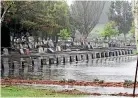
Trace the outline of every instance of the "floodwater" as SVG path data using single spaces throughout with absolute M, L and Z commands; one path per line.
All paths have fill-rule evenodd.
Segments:
M 32 79 L 49 80 L 58 80 L 67 79 L 65 80 L 71 79 L 81 81 L 93 81 L 94 79 L 98 79 L 111 82 L 111 81 L 118 82 L 122 82 L 125 80 L 134 80 L 134 76 L 136 68 L 136 61 L 137 57 L 132 55 L 131 60 L 130 59 L 126 61 L 120 62 L 115 61 L 111 61 L 99 63 L 94 62 L 90 61 L 87 61 L 83 62 L 83 61 L 76 63 L 70 63 L 63 65 L 65 64 L 55 65 L 57 64 L 49 65 L 43 65 L 40 69 L 36 70 L 34 67 L 34 71 L 30 70 L 30 66 L 25 66 L 23 71 L 11 70 L 9 71 L 8 75 L 5 75 L 5 72 L 2 71 L 2 77 L 10 77 L 12 78 L 13 76 L 18 78 L 19 77 L 25 79 Z

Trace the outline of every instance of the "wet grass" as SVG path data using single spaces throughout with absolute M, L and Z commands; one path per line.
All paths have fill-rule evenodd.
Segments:
M 36 89 L 29 87 L 15 86 L 1 86 L 1 96 L 4 97 L 57 97 L 55 98 L 62 97 L 78 97 L 86 96 L 88 95 L 84 95 L 82 94 L 83 95 L 79 94 L 81 95 L 68 94 L 65 94 L 61 92 L 56 92 L 55 90 L 49 89 Z

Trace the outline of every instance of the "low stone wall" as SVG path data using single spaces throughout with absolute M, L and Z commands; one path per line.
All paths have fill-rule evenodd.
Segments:
M 21 71 L 24 73 L 27 73 L 29 71 L 33 72 L 33 74 L 35 74 L 37 73 L 48 65 L 55 64 L 57 65 L 62 64 L 73 63 L 86 62 L 84 61 L 89 62 L 87 61 L 91 62 L 92 65 L 105 64 L 109 63 L 107 64 L 113 63 L 113 61 L 117 62 L 121 62 L 129 60 L 129 61 L 134 59 L 133 56 L 130 56 L 133 54 L 133 50 L 117 50 L 113 51 L 99 51 L 101 52 L 95 51 L 89 51 L 79 52 L 79 51 L 67 53 L 48 54 L 44 55 L 23 55 L 13 56 L 9 55 L 5 56 L 2 56 L 1 63 L 1 72 L 5 75 L 3 76 L 8 76 L 10 72 L 17 75 L 22 72 L 18 72 Z M 13 71 L 15 72 L 12 72 Z

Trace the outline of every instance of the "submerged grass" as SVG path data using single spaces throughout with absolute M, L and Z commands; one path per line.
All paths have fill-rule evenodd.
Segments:
M 79 94 L 81 95 L 65 94 L 64 94 L 61 92 L 62 93 L 58 92 L 54 91 L 56 90 L 46 89 L 36 89 L 29 87 L 14 86 L 1 86 L 1 97 L 57 97 L 55 98 L 62 97 L 77 97 L 88 96 L 86 95 L 81 94 L 83 95 Z

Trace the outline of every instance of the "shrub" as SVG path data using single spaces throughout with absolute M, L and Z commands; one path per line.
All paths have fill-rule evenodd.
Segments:
M 67 80 L 64 79 L 60 80 L 60 82 L 67 82 L 65 81 Z
M 96 78 L 96 79 L 93 80 L 93 82 L 104 83 L 104 80 L 100 80 Z
M 68 82 L 71 83 L 76 81 L 77 80 L 69 79 L 68 78 Z
M 104 80 L 100 80 L 99 83 L 104 83 Z
M 94 82 L 99 82 L 100 80 L 96 78 L 95 80 L 94 78 Z
M 125 86 L 129 86 L 133 84 L 133 81 L 131 80 L 124 80 L 124 84 Z

